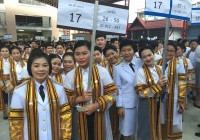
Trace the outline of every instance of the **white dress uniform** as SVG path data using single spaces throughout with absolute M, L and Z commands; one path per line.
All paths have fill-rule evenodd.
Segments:
M 131 64 L 125 61 L 124 61 L 114 68 L 114 79 L 115 83 L 119 90 L 119 93 L 116 100 L 117 107 L 123 107 L 125 112 L 125 114 L 123 118 L 119 118 L 119 129 L 122 135 L 123 134 L 125 136 L 135 135 L 136 122 L 136 118 L 137 114 L 136 115 L 137 107 L 137 96 L 136 92 L 134 88 L 136 80 L 136 71 L 141 67 L 143 63 L 141 59 L 134 57 L 133 58 L 131 62 L 133 65 L 135 71 L 134 73 L 129 64 Z
M 37 82 L 35 82 L 36 91 L 37 95 L 38 107 L 38 124 L 39 140 L 50 140 L 52 139 L 51 124 L 51 117 L 48 99 L 48 97 L 46 85 L 46 81 L 45 80 L 42 84 L 44 87 L 45 98 L 44 101 L 42 99 L 39 93 L 39 88 L 41 84 Z M 11 104 L 11 108 L 22 109 L 24 109 L 24 140 L 28 140 L 28 129 L 27 122 L 26 107 L 25 103 L 26 99 L 26 96 L 27 82 L 26 82 L 20 86 L 15 88 L 13 95 Z M 59 98 L 59 102 L 60 106 L 68 102 L 66 97 L 64 88 L 60 84 L 53 82 L 52 82 L 55 87 L 56 90 Z
M 113 140 L 113 138 L 111 126 L 109 114 L 109 110 L 108 110 L 112 104 L 110 102 L 107 107 L 107 109 L 104 113 L 104 135 L 105 140 Z M 108 85 L 112 83 L 113 83 L 113 81 L 111 77 L 106 69 L 102 67 L 97 65 L 98 70 L 100 78 L 101 86 L 101 95 L 104 95 L 104 86 Z M 64 82 L 64 87 L 66 87 L 68 89 L 74 90 L 75 85 L 74 84 L 75 72 L 75 68 L 68 73 L 67 74 L 67 75 Z M 87 91 L 88 84 L 88 80 L 89 68 L 85 69 L 82 69 L 82 80 L 84 91 Z M 74 128 L 73 128 L 72 133 L 72 139 L 77 140 L 78 138 L 76 137 L 79 135 L 74 133 L 79 133 L 74 131 L 73 132 Z M 74 127 L 76 127 L 76 123 L 76 118 L 74 118 L 76 110 L 74 108 L 73 115 L 73 120 L 75 123 L 75 125 L 73 121 L 73 126 Z

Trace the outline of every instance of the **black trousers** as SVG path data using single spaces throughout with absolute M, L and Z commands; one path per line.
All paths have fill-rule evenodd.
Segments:
M 95 113 L 91 113 L 93 114 L 87 116 L 87 120 L 88 130 L 88 140 L 94 140 L 94 119 Z
M 4 102 L 6 104 L 8 104 L 8 94 L 4 91 L 2 91 Z

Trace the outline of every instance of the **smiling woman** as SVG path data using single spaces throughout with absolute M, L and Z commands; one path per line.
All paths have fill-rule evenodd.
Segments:
M 51 80 L 48 76 L 52 68 L 51 63 L 47 55 L 38 48 L 33 49 L 27 64 L 28 68 L 27 67 L 28 72 L 31 77 L 31 79 L 15 88 L 12 99 L 11 103 L 9 124 L 10 130 L 10 139 L 22 139 L 26 140 L 31 139 L 54 140 L 63 139 L 67 139 L 67 140 L 71 138 L 71 112 L 63 86 L 58 83 Z

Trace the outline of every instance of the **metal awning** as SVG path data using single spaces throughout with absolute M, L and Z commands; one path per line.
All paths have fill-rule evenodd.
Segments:
M 57 7 L 58 3 L 58 0 L 35 0 L 38 1 L 52 6 Z M 124 0 L 99 0 L 99 2 L 101 2 L 111 4 L 117 2 L 122 1 Z M 93 2 L 96 0 L 80 0 L 82 1 L 89 2 Z

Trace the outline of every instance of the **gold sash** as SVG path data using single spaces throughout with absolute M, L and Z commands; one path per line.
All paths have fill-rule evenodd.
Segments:
M 4 102 L 2 94 L 2 90 L 0 88 L 0 110 L 3 110 L 4 108 Z M 0 58 L 0 82 L 2 80 L 3 74 L 3 60 L 4 59 Z
M 57 74 L 55 77 L 55 79 L 58 83 L 63 84 L 63 82 L 64 84 L 63 79 L 61 74 Z
M 177 139 L 182 137 L 182 132 L 173 133 L 172 131 L 173 125 L 173 117 L 174 101 L 174 91 L 175 85 L 176 79 L 175 81 L 176 75 L 176 63 L 177 59 L 175 56 L 171 61 L 168 68 L 168 72 L 169 88 L 169 93 L 167 95 L 166 108 L 165 112 L 166 110 L 166 130 L 167 138 L 173 138 Z
M 106 110 L 108 102 L 114 102 L 114 98 L 112 96 L 113 93 L 117 93 L 118 92 L 117 89 L 113 83 L 108 85 L 104 87 L 104 95 L 101 95 L 101 88 L 100 77 L 97 66 L 95 65 L 93 65 L 92 74 L 92 87 L 93 99 L 99 103 L 100 107 L 100 111 L 95 111 L 95 115 L 94 120 L 95 124 L 94 125 L 94 132 L 95 140 L 104 140 L 104 111 Z M 77 121 L 78 119 L 78 129 L 79 139 L 82 140 L 88 140 L 88 136 L 87 119 L 86 115 L 81 112 L 78 112 Z M 77 95 L 78 96 L 82 96 L 84 92 L 83 88 L 82 79 L 82 72 L 80 67 L 77 67 L 75 71 L 75 86 L 74 88 Z M 84 106 L 84 103 L 80 103 L 80 106 Z
M 51 122 L 52 136 L 52 140 L 59 140 L 60 138 L 59 129 L 59 120 L 66 121 L 64 124 L 68 123 L 66 124 L 68 125 L 64 125 L 69 127 L 65 129 L 67 130 L 63 130 L 61 127 L 61 137 L 67 138 L 71 137 L 71 128 L 70 130 L 71 125 L 69 125 L 71 122 L 71 113 L 68 112 L 70 108 L 69 108 L 68 104 L 66 108 L 66 105 L 65 105 L 60 108 L 59 107 L 59 100 L 57 92 L 52 82 L 48 77 L 46 81 L 47 83 L 47 90 L 51 116 Z M 37 97 L 35 86 L 35 82 L 33 78 L 32 77 L 28 83 L 26 93 L 26 107 L 28 127 L 28 136 L 29 140 L 35 140 L 39 139 L 38 125 L 38 109 L 37 104 L 38 106 Z M 59 109 L 62 114 L 59 118 Z M 60 125 L 62 127 L 63 127 L 64 126 L 63 125 Z M 67 135 L 66 132 L 69 132 Z M 63 131 L 63 135 L 62 133 Z
M 144 92 L 145 94 L 145 90 L 147 92 L 145 97 L 148 98 L 149 103 L 150 116 L 149 120 L 150 118 L 151 138 L 153 140 L 162 140 L 161 132 L 161 128 L 160 117 L 161 110 L 160 108 L 158 113 L 157 111 L 157 102 L 156 95 L 158 95 L 162 92 L 162 88 L 157 84 L 155 84 L 154 80 L 151 73 L 149 69 L 146 65 L 143 65 L 143 69 L 145 74 L 146 80 L 147 85 L 141 84 L 136 85 L 136 89 L 135 87 L 137 93 Z M 151 88 L 150 89 L 154 94 L 156 96 L 149 98 L 148 95 L 147 88 Z M 161 69 L 156 65 L 156 70 L 159 76 L 162 75 Z M 157 115 L 158 114 L 158 117 Z

